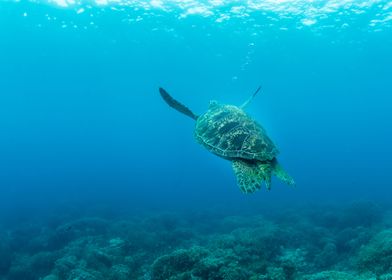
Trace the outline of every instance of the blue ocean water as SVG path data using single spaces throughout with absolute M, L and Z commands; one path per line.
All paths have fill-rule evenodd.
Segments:
M 391 183 L 392 159 L 392 2 L 379 0 L 310 1 L 300 0 L 227 0 L 158 0 L 148 1 L 112 0 L 0 1 L 0 222 L 0 229 L 12 236 L 11 230 L 35 222 L 47 226 L 47 217 L 59 216 L 55 228 L 61 225 L 61 220 L 103 216 L 118 220 L 121 215 L 137 216 L 141 213 L 184 213 L 188 211 L 218 211 L 218 216 L 198 216 L 200 222 L 212 221 L 204 229 L 214 228 L 217 217 L 232 215 L 269 215 L 272 209 L 294 212 L 322 205 L 338 204 L 343 208 L 359 201 L 390 209 L 392 197 Z M 264 127 L 280 151 L 279 160 L 296 182 L 294 189 L 273 178 L 271 192 L 264 188 L 252 195 L 241 194 L 230 163 L 213 155 L 196 143 L 193 137 L 194 121 L 168 107 L 159 96 L 158 88 L 162 87 L 198 114 L 206 112 L 210 100 L 217 100 L 223 103 L 241 105 L 261 84 L 262 90 L 246 111 Z M 11 274 L 15 259 L 2 266 L 0 261 L 0 279 L 27 279 L 25 274 Z M 41 279 L 53 269 L 54 260 L 43 272 L 34 270 L 33 279 Z M 24 256 L 33 254 L 19 243 L 15 243 Z M 58 279 L 79 279 L 66 273 Z M 352 216 L 366 216 L 364 208 Z M 158 279 L 181 279 L 167 276 Z M 219 279 L 205 276 L 199 279 Z

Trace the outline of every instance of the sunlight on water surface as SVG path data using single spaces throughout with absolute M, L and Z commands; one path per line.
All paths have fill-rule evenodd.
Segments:
M 239 19 L 249 21 L 253 21 L 261 17 L 265 18 L 271 26 L 276 26 L 281 21 L 293 20 L 296 23 L 295 28 L 301 28 L 305 26 L 317 26 L 318 28 L 331 27 L 346 28 L 359 17 L 366 15 L 367 26 L 371 28 L 379 30 L 384 27 L 390 27 L 392 23 L 392 1 L 374 0 L 326 0 L 322 1 L 288 0 L 249 0 L 245 1 L 231 0 L 154 0 L 150 1 L 144 0 L 137 1 L 133 0 L 96 0 L 92 1 L 76 0 L 30 0 L 30 2 L 53 5 L 61 8 L 74 9 L 77 14 L 81 14 L 97 8 L 128 12 L 132 11 L 133 14 L 138 13 L 138 20 L 142 20 L 147 15 L 153 16 L 159 13 L 165 13 L 173 15 L 180 19 L 195 15 L 208 18 L 218 23 L 221 23 L 235 19 Z M 283 24 L 280 28 L 286 28 Z

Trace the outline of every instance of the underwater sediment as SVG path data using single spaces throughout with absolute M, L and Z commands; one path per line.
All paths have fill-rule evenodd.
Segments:
M 287 279 L 310 280 L 392 279 L 392 209 L 371 203 L 362 202 L 344 206 L 298 207 L 274 212 L 267 215 L 228 215 L 223 212 L 163 213 L 118 217 L 67 216 L 32 223 L 27 221 L 10 226 L 0 225 L 0 280 L 30 280 L 37 279 L 52 280 L 91 279 L 180 280 L 191 279 L 232 280 L 282 280 Z

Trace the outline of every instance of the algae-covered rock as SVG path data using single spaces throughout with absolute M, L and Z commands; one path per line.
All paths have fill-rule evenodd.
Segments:
M 61 225 L 57 227 L 55 231 L 48 239 L 49 246 L 54 249 L 60 249 L 62 248 L 71 242 L 81 237 L 86 236 L 95 236 L 104 235 L 108 231 L 109 225 L 107 221 L 103 219 L 92 217 L 85 217 L 87 218 L 80 219 L 70 222 Z
M 79 268 L 77 269 L 75 269 L 70 272 L 68 278 L 65 279 L 69 280 L 103 280 L 105 279 L 100 272 L 92 270 L 88 270 Z
M 56 275 L 59 275 L 59 278 L 64 279 L 70 271 L 77 267 L 78 265 L 78 260 L 76 256 L 71 255 L 67 255 L 59 259 L 55 262 L 55 271 Z
M 42 277 L 50 272 L 54 264 L 55 258 L 55 254 L 50 252 L 41 252 L 34 255 L 28 256 L 30 255 L 18 255 L 11 265 L 9 270 L 8 277 L 10 279 L 16 280 L 20 279 L 24 280 L 35 279 Z
M 377 279 L 367 275 L 360 276 L 362 275 L 354 275 L 347 272 L 331 271 L 322 271 L 324 272 L 317 273 L 315 274 L 302 277 L 301 280 L 375 280 Z
M 372 272 L 378 275 L 390 273 L 392 272 L 392 230 L 384 230 L 372 238 L 370 242 L 366 245 L 361 248 L 358 259 L 358 269 L 362 271 L 367 271 Z
M 34 271 L 32 269 L 30 265 L 29 258 L 30 257 L 26 256 L 19 255 L 18 257 L 18 261 L 14 262 L 11 266 L 9 270 L 8 277 L 9 279 L 18 280 L 33 280 L 35 279 L 34 275 Z
M 195 266 L 192 270 L 192 275 L 193 275 L 202 279 L 235 279 L 242 280 L 249 279 L 249 267 L 248 269 L 243 265 L 240 264 L 241 260 L 239 256 L 237 256 L 233 250 L 229 249 L 219 249 L 215 250 L 209 251 L 209 254 L 203 257 Z
M 131 271 L 129 267 L 125 265 L 119 264 L 120 265 L 115 265 L 110 269 L 109 278 L 108 280 L 127 280 L 132 279 L 131 276 Z
M 282 247 L 287 244 L 287 242 L 280 228 L 276 225 L 272 223 L 265 223 L 264 225 L 256 227 L 246 228 L 242 228 L 235 230 L 231 233 L 235 239 L 235 245 L 233 249 L 238 256 L 241 256 L 242 261 L 251 262 L 261 262 L 265 260 L 269 260 L 272 261 L 278 257 Z
M 309 269 L 309 265 L 306 261 L 306 256 L 307 252 L 305 250 L 301 249 L 288 249 L 283 251 L 283 254 L 279 257 L 278 262 L 280 268 L 284 270 L 285 277 L 287 280 L 294 279 L 297 274 L 305 271 Z
M 95 249 L 91 248 L 90 249 L 85 255 L 85 258 L 88 265 L 90 267 L 96 270 L 103 270 L 107 269 L 111 267 L 113 263 L 112 258 L 112 256 L 107 253 L 106 250 L 99 248 Z
M 379 277 L 379 280 L 392 280 L 392 273 L 387 273 L 389 274 L 384 274 Z
M 245 280 L 249 279 L 250 275 L 246 268 L 239 263 L 239 257 L 234 254 L 232 250 L 221 250 L 211 251 L 201 247 L 193 247 L 187 250 L 183 249 L 175 251 L 171 254 L 160 257 L 153 263 L 151 277 L 152 280 L 165 280 L 194 279 L 225 280 Z
M 55 275 L 51 274 L 46 276 L 41 280 L 59 280 L 59 277 Z
M 270 267 L 268 268 L 267 269 L 267 274 L 265 275 L 265 279 L 270 280 L 285 280 L 287 279 L 286 274 L 283 268 L 279 267 Z
M 315 263 L 318 267 L 325 268 L 330 267 L 335 264 L 338 260 L 338 254 L 336 249 L 336 245 L 332 242 L 330 242 L 326 244 L 325 245 L 319 254 L 317 254 L 315 259 Z
M 12 256 L 13 254 L 11 248 L 10 248 L 8 240 L 5 238 L 3 239 L 0 235 L 0 276 L 3 275 L 7 274 L 11 265 L 12 261 Z
M 200 247 L 194 247 L 187 250 L 183 249 L 179 249 L 168 255 L 161 256 L 152 264 L 151 279 L 156 280 L 181 279 L 181 278 L 190 276 L 190 273 L 196 263 L 198 263 L 202 258 L 204 256 L 208 254 L 206 250 Z
M 220 279 L 227 280 L 248 280 L 249 278 L 249 274 L 247 270 L 240 266 L 238 265 L 233 264 L 226 266 L 222 267 L 216 277 L 210 279 L 214 279 L 218 280 Z

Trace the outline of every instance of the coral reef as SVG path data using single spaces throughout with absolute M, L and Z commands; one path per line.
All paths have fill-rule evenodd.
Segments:
M 358 266 L 359 270 L 369 271 L 373 272 L 378 275 L 389 273 L 392 273 L 392 229 L 384 230 L 379 233 L 372 238 L 370 242 L 362 247 L 359 253 L 358 262 Z
M 309 276 L 305 276 L 301 279 L 304 280 L 371 280 L 372 278 L 368 276 L 362 276 L 354 275 L 350 273 L 346 272 L 332 271 L 324 271 L 319 273 L 317 273 Z
M 175 214 L 161 213 L 154 215 L 120 217 L 115 219 L 99 217 L 67 217 L 62 222 L 50 223 L 44 220 L 34 226 L 30 223 L 21 223 L 7 229 L 0 227 L 0 280 L 122 280 L 128 279 L 143 280 L 328 280 L 392 280 L 392 243 L 391 212 L 385 211 L 386 215 L 382 214 L 381 208 L 370 203 L 355 203 L 350 206 L 301 207 L 274 212 L 268 216 L 262 216 L 258 213 L 243 216 L 209 212 Z M 357 215 L 364 217 L 362 224 Z

